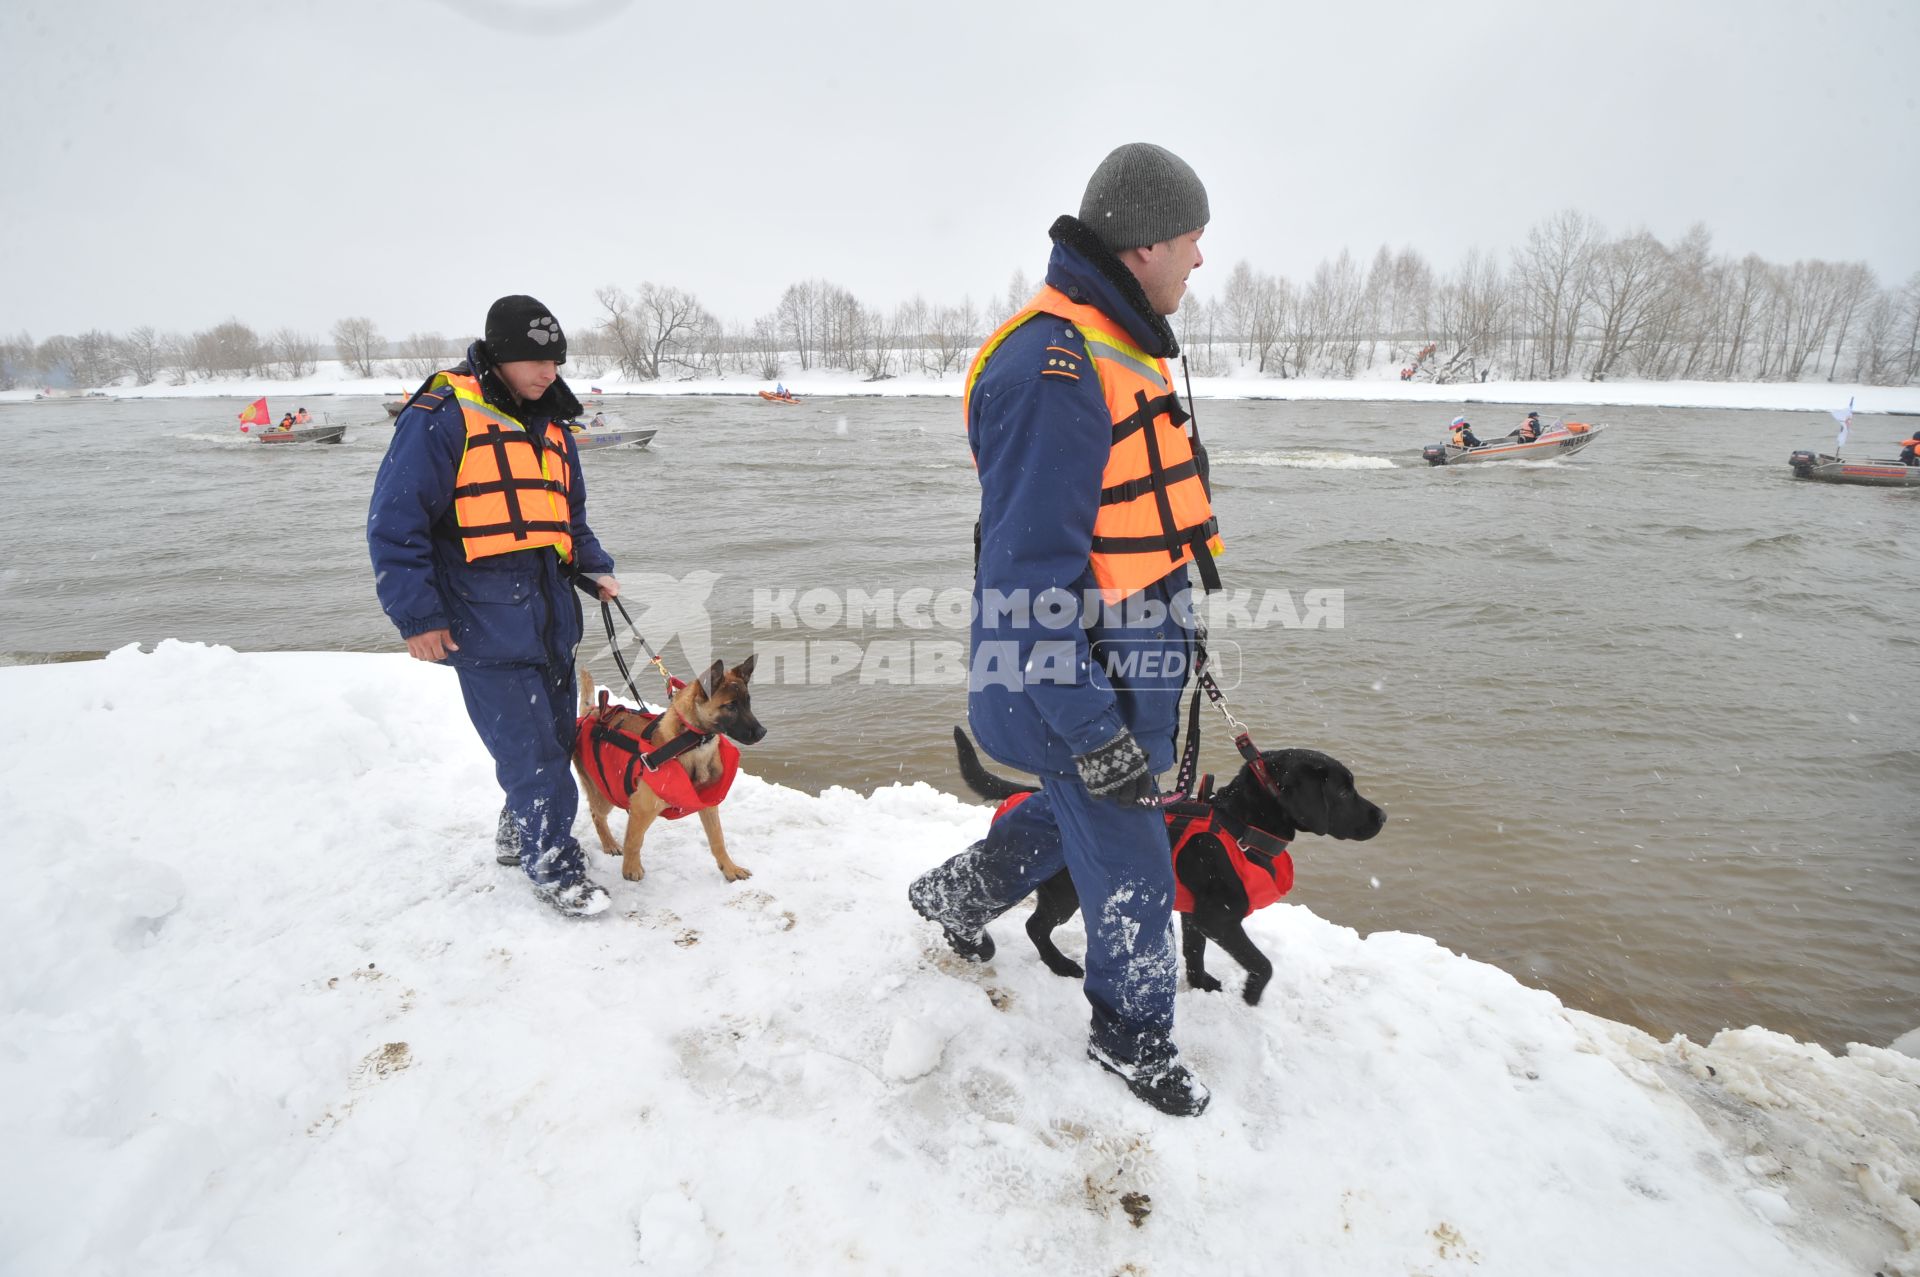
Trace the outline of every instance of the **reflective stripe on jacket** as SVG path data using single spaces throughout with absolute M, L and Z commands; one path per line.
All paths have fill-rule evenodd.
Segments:
M 990 336 L 972 361 L 965 389 L 965 405 L 970 420 L 972 392 L 992 354 L 1013 332 L 1037 314 L 1047 314 L 1071 323 L 1085 342 L 1087 357 L 1114 426 L 1094 528 L 1090 562 L 1104 602 L 1115 603 L 1137 593 L 1194 558 L 1196 544 L 1218 552 L 1217 524 L 1185 424 L 1189 417 L 1173 391 L 1167 361 L 1142 352 L 1113 321 L 1093 306 L 1075 302 L 1051 285 L 1044 285 L 1031 301 Z M 1080 352 L 1052 346 L 1048 354 L 1057 356 L 1040 375 L 1079 378 Z
M 466 439 L 455 480 L 454 515 L 467 561 L 543 546 L 553 546 L 564 560 L 572 557 L 572 544 L 569 496 L 571 481 L 564 428 L 550 420 L 543 429 L 544 445 L 537 445 L 525 427 L 487 402 L 475 376 L 443 370 L 430 381 L 426 392 L 449 388 L 459 404 L 466 430 Z

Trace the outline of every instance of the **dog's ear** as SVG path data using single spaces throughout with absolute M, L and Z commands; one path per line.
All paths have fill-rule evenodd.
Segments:
M 750 681 L 757 659 L 757 652 L 748 656 L 749 657 L 732 671 L 732 674 L 738 677 L 740 681 L 745 682 Z
M 716 659 L 710 667 L 700 675 L 696 682 L 696 700 L 703 700 L 713 695 L 726 673 L 724 661 Z
M 1299 831 L 1325 836 L 1329 830 L 1330 815 L 1327 789 L 1330 778 L 1325 767 L 1313 760 L 1311 754 L 1303 751 L 1293 754 L 1280 778 L 1279 785 L 1282 801 Z

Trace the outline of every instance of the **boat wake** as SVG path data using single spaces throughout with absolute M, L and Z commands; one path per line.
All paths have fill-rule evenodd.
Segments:
M 1226 452 L 1219 454 L 1217 459 L 1223 463 L 1272 467 L 1312 469 L 1374 470 L 1395 468 L 1395 463 L 1389 458 L 1349 453 L 1298 450 L 1279 452 Z

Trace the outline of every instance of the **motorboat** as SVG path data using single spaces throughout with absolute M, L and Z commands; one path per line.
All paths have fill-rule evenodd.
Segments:
M 790 404 L 797 404 L 804 401 L 790 393 L 783 395 L 761 389 L 758 393 L 762 399 L 770 402 Z
M 657 433 L 657 429 L 605 429 L 574 432 L 573 437 L 577 450 L 582 451 L 627 446 L 645 449 Z
M 1808 450 L 1796 450 L 1790 455 L 1789 464 L 1795 477 L 1827 482 L 1900 487 L 1920 486 L 1920 465 L 1907 465 L 1898 460 L 1877 459 L 1861 461 L 1843 460 L 1835 455 L 1821 454 Z
M 1544 460 L 1570 456 L 1587 447 L 1603 430 L 1604 426 L 1575 422 L 1555 423 L 1535 440 L 1524 442 L 1512 437 L 1488 441 L 1477 447 L 1463 448 L 1449 444 L 1431 444 L 1423 448 L 1422 457 L 1432 466 L 1452 465 L 1521 459 Z
M 344 425 L 313 424 L 284 430 L 270 427 L 251 433 L 251 437 L 263 444 L 278 446 L 303 443 L 340 444 L 348 427 Z

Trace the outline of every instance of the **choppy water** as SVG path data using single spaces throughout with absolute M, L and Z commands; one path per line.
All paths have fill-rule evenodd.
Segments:
M 1454 412 L 1445 406 L 1202 401 L 1233 586 L 1304 605 L 1308 589 L 1343 591 L 1343 627 L 1236 629 L 1244 680 L 1229 695 L 1262 746 L 1311 745 L 1344 757 L 1392 820 L 1372 844 L 1302 843 L 1295 900 L 1360 930 L 1417 930 L 1593 1010 L 1668 1034 L 1755 1023 L 1825 1043 L 1885 1042 L 1920 1024 L 1920 738 L 1920 494 L 1792 481 L 1786 453 L 1831 440 L 1832 423 L 1811 414 L 1642 409 L 1574 411 L 1610 431 L 1576 460 L 1429 471 L 1417 457 Z M 592 520 L 630 585 L 710 571 L 713 646 L 732 659 L 769 642 L 813 643 L 815 660 L 866 659 L 873 667 L 817 685 L 780 681 L 798 667 L 762 659 L 756 708 L 772 732 L 748 763 L 763 776 L 811 790 L 919 779 L 957 792 L 948 730 L 965 717 L 963 688 L 875 681 L 912 668 L 901 644 L 954 642 L 960 632 L 839 622 L 783 631 L 755 625 L 753 592 L 965 590 L 976 492 L 953 400 L 815 400 L 797 407 L 689 398 L 610 400 L 626 423 L 661 427 L 653 451 L 588 454 Z M 259 449 L 231 429 L 238 401 L 95 401 L 0 405 L 0 435 L 17 477 L 0 512 L 0 652 L 30 661 L 173 637 L 256 649 L 398 649 L 373 600 L 362 535 L 367 493 L 391 428 L 373 398 L 308 401 L 356 427 L 340 448 Z M 1858 418 L 1853 453 L 1906 433 L 1893 418 Z M 1519 410 L 1469 407 L 1482 437 L 1505 433 Z M 1208 764 L 1221 772 L 1234 762 L 1218 717 L 1208 717 Z M 901 848 L 920 862 L 954 849 Z

